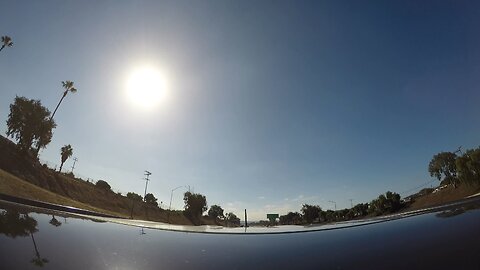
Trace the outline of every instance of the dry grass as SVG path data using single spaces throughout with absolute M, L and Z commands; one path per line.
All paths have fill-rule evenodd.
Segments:
M 439 205 L 458 200 L 462 199 L 469 196 L 480 192 L 480 185 L 475 185 L 471 186 L 467 185 L 461 185 L 456 188 L 450 186 L 435 193 L 428 194 L 420 197 L 416 199 L 410 206 L 407 210 L 413 210 L 420 209 L 437 205 Z
M 112 212 L 97 208 L 71 199 L 54 193 L 36 186 L 13 175 L 0 169 L 0 192 L 9 195 L 41 201 L 51 203 L 58 204 L 80 208 L 99 212 L 103 212 L 111 214 L 117 214 Z

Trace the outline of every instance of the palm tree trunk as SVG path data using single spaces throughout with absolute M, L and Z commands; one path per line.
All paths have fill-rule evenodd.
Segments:
M 63 166 L 64 162 L 62 162 L 59 169 L 59 171 L 60 173 Z
M 54 111 L 50 117 L 50 120 L 52 120 L 61 103 L 67 94 L 68 92 L 69 91 L 65 91 L 62 96 Z M 37 147 L 36 152 L 37 153 L 35 153 L 38 158 L 39 151 L 41 146 L 40 143 Z
M 67 94 L 69 92 L 65 91 L 62 96 L 62 97 L 56 107 L 50 118 L 50 120 L 53 119 L 53 118 L 61 103 Z
M 32 232 L 31 234 L 30 232 L 32 240 L 34 245 L 35 251 L 37 257 L 41 257 L 40 256 L 36 243 Z

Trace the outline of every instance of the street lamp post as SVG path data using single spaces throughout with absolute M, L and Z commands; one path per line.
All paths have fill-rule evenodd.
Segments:
M 170 223 L 170 218 L 169 220 L 171 210 L 171 206 L 173 197 L 173 192 L 178 189 L 183 187 L 187 187 L 185 186 L 179 186 L 171 190 L 171 196 L 169 206 L 168 219 L 168 223 Z
M 335 208 L 334 208 L 336 212 L 336 202 L 334 201 L 329 201 L 327 202 L 333 203 Z

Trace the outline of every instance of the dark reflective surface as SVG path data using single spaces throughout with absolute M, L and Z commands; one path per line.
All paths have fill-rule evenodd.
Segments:
M 440 211 L 379 223 L 342 229 L 289 234 L 268 234 L 250 235 L 189 233 L 146 229 L 118 224 L 93 222 L 92 220 L 69 217 L 54 212 L 36 213 L 26 208 L 0 202 L 0 269 L 32 269 L 40 267 L 47 269 L 480 269 L 480 220 L 479 199 Z

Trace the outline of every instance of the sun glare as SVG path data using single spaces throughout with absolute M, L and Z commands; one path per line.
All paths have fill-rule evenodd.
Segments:
M 148 67 L 143 67 L 145 68 L 140 68 L 133 71 L 128 78 L 126 90 L 128 100 L 134 105 L 143 109 L 150 109 L 154 108 L 161 102 L 165 99 L 166 89 L 165 80 L 160 71 L 154 68 Z

